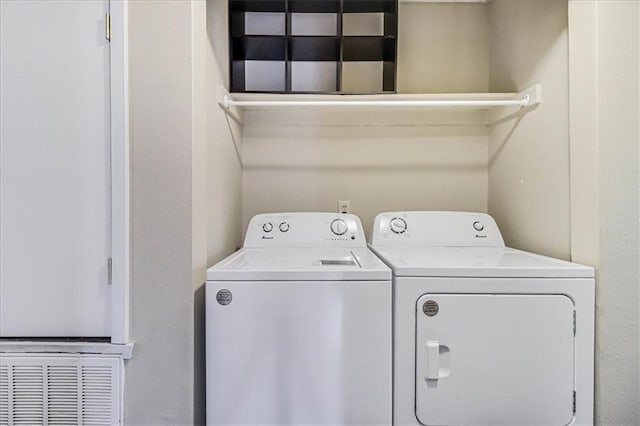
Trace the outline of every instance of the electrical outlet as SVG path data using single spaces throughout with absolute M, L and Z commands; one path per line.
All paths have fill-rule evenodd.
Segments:
M 337 204 L 337 209 L 338 213 L 350 213 L 351 209 L 350 205 L 350 201 L 346 200 L 339 200 Z

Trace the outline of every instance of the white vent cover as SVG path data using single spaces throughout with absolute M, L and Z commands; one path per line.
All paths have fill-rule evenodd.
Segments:
M 121 406 L 123 359 L 119 356 L 73 355 L 7 354 L 0 354 L 0 425 L 121 425 Z

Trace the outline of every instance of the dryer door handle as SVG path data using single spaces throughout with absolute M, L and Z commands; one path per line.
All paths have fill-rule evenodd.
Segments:
M 424 346 L 425 354 L 425 361 L 426 369 L 425 380 L 439 380 L 439 369 L 440 371 L 439 358 L 440 346 L 438 341 L 427 341 Z

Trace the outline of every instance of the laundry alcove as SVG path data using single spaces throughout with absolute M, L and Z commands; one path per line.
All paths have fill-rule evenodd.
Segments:
M 497 217 L 506 234 L 533 247 L 543 239 L 550 255 L 568 258 L 568 200 L 568 153 L 567 2 L 522 3 L 504 2 L 460 2 L 404 1 L 398 2 L 397 93 L 386 95 L 318 95 L 239 93 L 218 91 L 216 100 L 228 115 L 227 119 L 242 125 L 243 225 L 255 214 L 266 211 L 303 210 L 334 211 L 338 200 L 350 200 L 352 208 L 368 229 L 376 212 L 393 209 L 486 211 Z M 550 225 L 540 230 L 530 225 L 533 217 Z

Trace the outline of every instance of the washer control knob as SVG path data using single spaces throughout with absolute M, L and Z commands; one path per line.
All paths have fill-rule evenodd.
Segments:
M 407 229 L 407 224 L 405 220 L 401 218 L 395 218 L 391 219 L 389 226 L 390 230 L 396 234 L 400 234 L 404 233 Z
M 287 222 L 281 222 L 279 226 L 279 230 L 282 232 L 287 232 L 289 230 L 290 226 Z
M 341 219 L 336 219 L 331 222 L 330 227 L 331 231 L 336 235 L 343 235 L 347 232 L 348 228 L 348 226 L 345 220 Z
M 273 224 L 269 222 L 265 223 L 264 223 L 262 227 L 263 231 L 267 233 L 271 232 L 273 229 Z
M 473 224 L 473 228 L 477 231 L 481 231 L 484 230 L 484 226 L 481 222 L 477 221 L 476 220 Z

